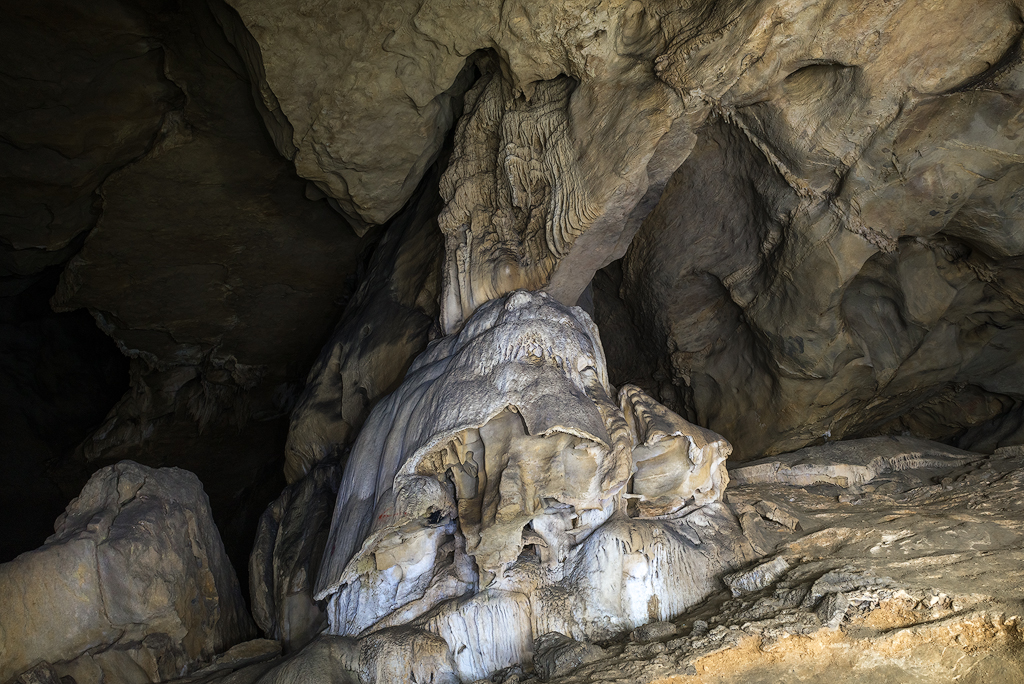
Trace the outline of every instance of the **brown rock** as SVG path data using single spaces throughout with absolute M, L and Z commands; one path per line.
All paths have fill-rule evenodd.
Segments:
M 102 0 L 87 9 L 59 0 L 31 3 L 5 3 L 0 32 L 7 78 L 0 85 L 0 179 L 0 276 L 5 280 L 0 292 L 5 295 L 27 281 L 12 276 L 26 276 L 67 260 L 81 245 L 75 239 L 95 223 L 94 190 L 110 172 L 145 153 L 167 113 L 185 96 L 175 83 L 162 75 L 163 51 L 148 35 L 144 11 L 115 0 Z
M 286 488 L 261 517 L 249 563 L 252 612 L 257 624 L 267 636 L 279 640 L 288 651 L 301 647 L 328 625 L 322 603 L 313 600 L 313 583 L 323 555 L 342 471 L 337 459 L 327 459 L 316 464 L 304 478 Z
M 252 636 L 253 627 L 242 600 L 234 572 L 226 558 L 201 485 L 192 473 L 175 469 L 153 470 L 128 461 L 98 471 L 56 524 L 56 534 L 42 547 L 0 566 L 0 680 L 6 680 L 43 659 L 54 664 L 59 673 L 74 672 L 79 684 L 91 681 L 80 674 L 89 671 L 108 677 L 129 666 L 146 681 L 167 679 Z

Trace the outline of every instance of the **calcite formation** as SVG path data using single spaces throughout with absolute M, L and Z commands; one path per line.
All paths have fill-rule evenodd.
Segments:
M 444 333 L 456 332 L 478 306 L 518 288 L 543 289 L 568 305 L 587 297 L 595 272 L 624 255 L 622 279 L 603 297 L 619 299 L 650 363 L 631 370 L 632 357 L 614 361 L 676 411 L 731 437 L 740 459 L 788 451 L 825 439 L 904 431 L 984 449 L 1019 440 L 1024 397 L 1019 390 L 1019 347 L 1018 224 L 1021 8 L 1012 0 L 917 2 L 731 0 L 727 2 L 466 3 L 453 13 L 444 2 L 395 2 L 368 9 L 351 2 L 315 6 L 298 13 L 268 0 L 232 1 L 261 50 L 244 52 L 264 103 L 299 173 L 312 180 L 358 221 L 377 224 L 396 214 L 452 129 L 455 146 L 440 186 L 445 205 L 438 222 L 446 240 L 439 322 Z M 398 136 L 406 143 L 399 154 L 389 147 Z
M 414 363 L 401 387 L 374 409 L 353 448 L 343 477 L 315 596 L 327 600 L 331 634 L 364 638 L 385 629 L 409 624 L 444 638 L 461 678 L 470 680 L 529 659 L 535 638 L 550 632 L 600 639 L 644 623 L 674 616 L 712 591 L 721 573 L 753 557 L 733 515 L 720 503 L 728 478 L 724 464 L 731 448 L 723 438 L 684 421 L 635 387 L 624 387 L 614 402 L 597 329 L 581 309 L 564 307 L 547 295 L 518 291 L 482 306 L 459 333 L 435 342 Z

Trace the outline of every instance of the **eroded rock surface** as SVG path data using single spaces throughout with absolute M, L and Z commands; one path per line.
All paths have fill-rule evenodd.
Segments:
M 800 526 L 795 530 L 767 518 L 762 521 L 770 543 L 765 556 L 728 579 L 733 592 L 719 594 L 679 618 L 652 640 L 626 639 L 624 635 L 604 643 L 605 656 L 548 681 L 576 684 L 596 682 L 730 684 L 790 681 L 833 683 L 839 675 L 844 682 L 959 682 L 1009 684 L 1024 676 L 1021 591 L 1024 527 L 1020 513 L 1024 504 L 1024 452 L 1010 447 L 958 467 L 948 463 L 918 463 L 921 467 L 878 474 L 848 499 L 849 489 L 837 485 L 731 484 L 728 495 L 731 508 L 769 503 L 797 516 Z M 508 683 L 543 681 L 542 673 L 517 672 L 494 680 Z M 802 458 L 821 467 L 842 465 L 842 460 L 823 452 L 818 460 L 810 449 Z
M 582 309 L 564 307 L 548 296 L 520 291 L 482 306 L 459 333 L 436 341 L 416 360 L 402 385 L 372 411 L 346 465 L 314 598 L 327 600 L 330 633 L 366 639 L 406 625 L 440 636 L 449 651 L 459 678 L 471 680 L 530 659 L 535 639 L 551 631 L 577 638 L 604 638 L 647 622 L 672 617 L 716 589 L 719 575 L 754 556 L 732 512 L 720 502 L 728 478 L 723 464 L 731 448 L 725 440 L 672 414 L 636 387 L 625 387 L 613 402 L 597 330 Z
M 0 680 L 5 681 L 45 660 L 61 676 L 70 675 L 80 684 L 108 682 L 158 682 L 182 675 L 230 646 L 253 637 L 254 628 L 210 512 L 202 486 L 193 474 L 177 469 L 153 469 L 128 461 L 98 471 L 55 525 L 55 534 L 41 547 L 0 566 Z
M 393 220 L 376 246 L 364 277 L 337 326 L 312 367 L 291 416 L 285 454 L 285 474 L 290 483 L 297 480 L 321 459 L 344 450 L 354 439 L 373 404 L 397 388 L 415 357 L 425 348 L 432 332 L 436 334 L 443 244 L 436 218 L 442 204 L 436 188 L 440 169 L 435 168 L 409 206 Z
M 271 504 L 261 517 L 249 562 L 251 607 L 256 622 L 265 635 L 280 641 L 289 652 L 302 646 L 327 626 L 326 611 L 313 598 L 313 587 L 326 545 L 342 470 L 337 459 L 327 459 L 316 464 L 310 472 L 298 482 L 291 485 Z
M 479 305 L 518 288 L 545 289 L 568 305 L 577 302 L 596 271 L 621 255 L 646 217 L 625 261 L 622 291 L 658 377 L 627 377 L 653 390 L 675 410 L 731 438 L 740 458 L 788 451 L 825 439 L 905 431 L 980 448 L 1018 441 L 1023 411 L 1018 379 L 1017 330 L 1017 209 L 1020 7 L 1009 0 L 946 3 L 939 9 L 912 0 L 881 4 L 851 0 L 825 5 L 797 0 L 672 3 L 607 1 L 595 5 L 473 2 L 453 12 L 437 3 L 366 8 L 350 3 L 297 12 L 263 0 L 233 2 L 261 50 L 245 53 L 267 111 L 272 111 L 298 170 L 366 222 L 379 223 L 396 212 L 440 146 L 456 95 L 467 89 L 452 160 L 441 185 L 446 204 L 439 221 L 446 238 L 440 325 L 454 333 Z M 402 154 L 377 153 L 399 132 L 410 145 Z
M 25 278 L 50 265 L 65 263 L 80 247 L 79 236 L 92 227 L 96 218 L 94 191 L 109 173 L 145 153 L 169 113 L 181 104 L 183 92 L 161 73 L 164 57 L 162 46 L 149 35 L 146 11 L 118 0 L 103 0 L 86 10 L 61 0 L 30 3 L 4 2 L 0 9 L 5 14 L 0 31 L 0 44 L 4 45 L 5 78 L 0 86 L 0 218 L 0 294 L 9 295 L 32 281 Z
M 1020 172 L 1020 9 L 1013 2 L 945 3 L 940 9 L 914 2 L 844 3 L 764 3 L 775 19 L 752 32 L 742 52 L 756 47 L 732 87 L 711 97 L 715 113 L 697 133 L 697 142 L 637 235 L 624 262 L 623 298 L 657 362 L 655 373 L 670 380 L 661 398 L 674 408 L 730 438 L 740 458 L 790 451 L 816 441 L 904 431 L 987 450 L 1019 440 L 1021 400 L 1016 339 L 1022 324 L 1017 301 L 1020 219 L 1016 177 Z M 663 76 L 682 88 L 692 62 L 675 54 Z

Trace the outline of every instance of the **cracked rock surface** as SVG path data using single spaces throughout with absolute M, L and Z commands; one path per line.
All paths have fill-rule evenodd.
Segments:
M 1009 447 L 958 466 L 933 464 L 880 475 L 855 490 L 829 483 L 804 486 L 775 483 L 733 484 L 726 495 L 732 508 L 770 503 L 800 520 L 797 531 L 770 519 L 761 519 L 767 545 L 760 560 L 726 578 L 732 590 L 722 592 L 645 637 L 621 637 L 601 643 L 608 655 L 548 681 L 577 684 L 596 682 L 698 684 L 801 682 L 913 683 L 958 682 L 1009 684 L 1024 678 L 1024 608 L 1020 588 L 1024 575 L 1024 450 Z M 841 460 L 809 448 L 804 458 L 823 467 L 844 465 Z M 507 684 L 540 680 L 540 676 L 519 671 L 490 679 Z
M 254 636 L 254 627 L 212 518 L 203 488 L 195 475 L 175 468 L 156 470 L 128 461 L 99 470 L 55 524 L 55 533 L 45 545 L 0 566 L 0 681 L 5 681 L 45 659 L 59 676 L 71 676 L 79 684 L 160 681 L 178 677 L 232 646 Z

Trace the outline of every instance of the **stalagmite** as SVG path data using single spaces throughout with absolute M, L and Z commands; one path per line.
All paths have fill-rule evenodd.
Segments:
M 467 682 L 531 658 L 535 638 L 554 631 L 577 639 L 605 638 L 649 622 L 674 617 L 718 588 L 717 576 L 754 558 L 733 514 L 720 502 L 727 479 L 724 462 L 732 448 L 719 436 L 684 421 L 634 386 L 625 386 L 614 402 L 597 328 L 580 308 L 563 306 L 546 294 L 518 291 L 482 306 L 459 333 L 434 342 L 414 363 L 403 385 L 373 410 L 354 447 L 339 490 L 334 519 L 314 595 L 328 601 L 329 632 L 340 636 L 384 639 L 381 629 L 406 625 L 441 636 L 449 646 L 459 676 Z

